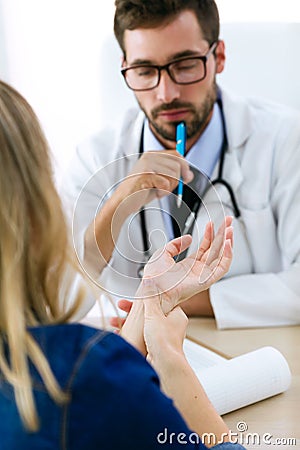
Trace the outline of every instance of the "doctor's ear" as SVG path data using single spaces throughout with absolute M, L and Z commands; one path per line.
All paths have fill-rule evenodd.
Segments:
M 126 67 L 127 63 L 126 62 L 126 58 L 124 54 L 120 57 L 121 62 L 121 66 L 122 68 Z
M 225 44 L 223 40 L 219 40 L 215 51 L 216 65 L 216 73 L 220 73 L 224 70 L 226 57 L 225 54 Z

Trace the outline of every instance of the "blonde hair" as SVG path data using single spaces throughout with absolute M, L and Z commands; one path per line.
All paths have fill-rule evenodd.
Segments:
M 67 401 L 67 397 L 58 384 L 42 351 L 27 329 L 32 326 L 64 323 L 70 320 L 78 308 L 83 292 L 79 293 L 72 307 L 67 311 L 63 310 L 62 296 L 67 296 L 71 286 L 65 286 L 65 292 L 61 292 L 62 281 L 68 268 L 75 267 L 61 202 L 54 186 L 48 146 L 36 116 L 28 103 L 18 92 L 0 80 L 0 242 L 0 370 L 6 379 L 14 388 L 16 403 L 21 417 L 26 427 L 32 431 L 38 430 L 39 424 L 33 394 L 28 361 L 31 360 L 41 376 L 50 395 L 58 404 Z M 9 351 L 9 361 L 5 353 L 5 344 Z

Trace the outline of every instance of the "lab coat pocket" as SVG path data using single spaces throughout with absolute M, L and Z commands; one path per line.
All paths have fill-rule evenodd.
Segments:
M 275 221 L 270 205 L 269 205 L 259 210 L 252 210 L 241 208 L 241 224 L 244 228 L 245 236 L 248 241 L 248 245 L 252 255 L 254 273 L 278 272 L 281 268 L 281 258 L 278 244 L 277 233 L 277 229 Z

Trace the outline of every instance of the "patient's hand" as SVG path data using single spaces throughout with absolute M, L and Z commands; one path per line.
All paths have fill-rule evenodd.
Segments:
M 145 266 L 144 273 L 144 278 L 153 278 L 156 286 L 163 295 L 164 300 L 162 306 L 165 313 L 169 312 L 177 305 L 194 295 L 209 288 L 214 283 L 224 276 L 229 269 L 232 259 L 232 248 L 233 230 L 231 226 L 232 221 L 232 217 L 226 217 L 215 237 L 212 223 L 208 223 L 206 227 L 203 239 L 197 251 L 181 261 L 176 263 L 173 258 L 191 245 L 192 238 L 189 234 L 175 239 L 171 241 L 162 249 L 156 251 Z M 142 284 L 137 293 L 138 298 L 148 294 L 143 292 Z
M 155 284 L 160 293 L 165 293 L 162 297 L 162 307 L 164 312 L 167 313 L 180 303 L 200 292 L 208 289 L 213 283 L 217 281 L 225 275 L 229 269 L 232 259 L 232 250 L 233 230 L 231 226 L 232 221 L 232 217 L 226 217 L 215 238 L 212 223 L 208 223 L 205 230 L 204 237 L 197 251 L 176 264 L 173 258 L 189 246 L 192 241 L 192 237 L 188 235 L 172 240 L 162 249 L 156 251 L 145 266 L 144 277 L 149 278 L 154 278 Z M 120 300 L 118 304 L 119 308 L 131 315 L 135 316 L 135 312 L 131 310 L 132 306 L 132 302 L 125 300 Z M 122 327 L 127 320 L 123 318 L 112 317 L 110 321 L 111 325 L 117 328 Z M 149 292 L 145 291 L 142 282 L 136 294 L 136 299 L 142 299 L 149 296 Z M 133 303 L 138 307 L 140 302 L 138 300 Z

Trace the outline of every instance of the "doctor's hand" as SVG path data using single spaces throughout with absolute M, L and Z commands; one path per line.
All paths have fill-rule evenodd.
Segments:
M 171 241 L 162 249 L 157 250 L 150 259 L 146 265 L 144 271 L 144 277 L 153 279 L 160 292 L 164 294 L 162 307 L 165 313 L 171 311 L 175 306 L 196 294 L 207 289 L 214 283 L 224 276 L 229 270 L 232 259 L 232 246 L 233 240 L 232 217 L 227 216 L 215 236 L 212 222 L 208 223 L 206 227 L 203 239 L 197 251 L 179 262 L 175 262 L 173 258 L 190 246 L 192 238 L 189 234 L 175 239 Z M 137 295 L 144 296 L 142 283 Z
M 114 195 L 118 202 L 122 202 L 123 206 L 128 214 L 138 211 L 143 206 L 153 200 L 155 197 L 160 198 L 172 192 L 178 184 L 180 177 L 182 177 L 184 183 L 189 183 L 193 178 L 193 172 L 190 170 L 188 162 L 175 150 L 166 150 L 162 151 L 149 151 L 142 154 L 131 171 L 117 188 Z

